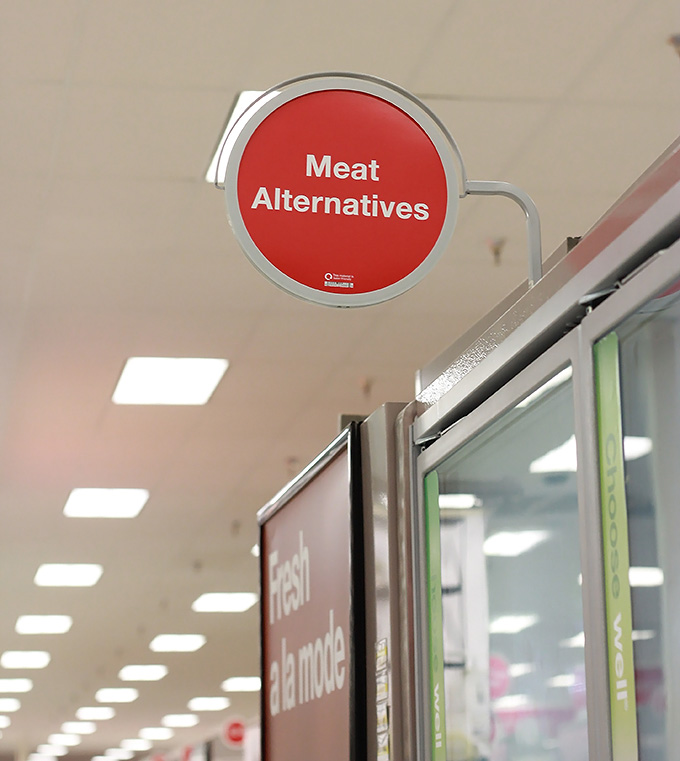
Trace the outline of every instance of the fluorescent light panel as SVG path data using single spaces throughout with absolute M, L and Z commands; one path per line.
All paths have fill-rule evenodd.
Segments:
M 120 744 L 122 749 L 137 752 L 150 750 L 153 744 L 148 740 L 136 738 L 122 740 Z
M 42 755 L 53 756 L 63 756 L 68 754 L 68 748 L 64 746 L 60 746 L 48 744 L 42 744 L 37 746 L 37 751 Z
M 50 653 L 43 651 L 5 651 L 0 657 L 0 667 L 8 669 L 41 669 L 46 667 L 50 661 Z
M 103 688 L 98 690 L 95 695 L 95 699 L 99 702 L 106 703 L 127 703 L 132 702 L 138 698 L 138 691 L 134 688 L 129 688 Z
M 496 710 L 512 710 L 527 707 L 531 705 L 531 702 L 528 695 L 522 694 L 516 694 L 512 695 L 507 695 L 499 698 L 493 701 L 493 705 Z
M 484 553 L 488 556 L 509 557 L 516 557 L 532 549 L 544 541 L 550 536 L 549 532 L 542 530 L 526 530 L 524 531 L 505 531 L 499 532 L 490 536 L 484 541 L 483 548 Z
M 234 136 L 230 136 L 229 146 L 227 144 L 227 137 L 238 120 L 248 107 L 262 95 L 263 91 L 246 90 L 239 92 L 233 104 L 224 129 L 205 176 L 206 181 L 212 184 L 216 183 L 223 185 L 225 180 L 226 164 Z
M 203 635 L 197 634 L 162 634 L 155 637 L 150 644 L 150 649 L 155 652 L 194 652 L 201 648 L 205 643 L 206 639 Z
M 167 675 L 168 669 L 166 666 L 158 664 L 150 664 L 148 665 L 129 665 L 122 668 L 118 675 L 121 680 L 126 681 L 158 681 Z
M 229 699 L 225 697 L 195 697 L 190 700 L 187 707 L 192 711 L 218 711 L 223 710 L 229 707 L 230 703 Z
M 20 710 L 21 704 L 19 700 L 15 698 L 0 698 L 0 712 L 7 713 L 11 713 Z
M 11 722 L 11 720 L 9 717 L 0 715 L 0 729 L 4 729 L 10 726 Z
M 501 633 L 516 634 L 536 624 L 539 619 L 537 615 L 530 614 L 526 615 L 512 615 L 500 616 L 490 623 L 489 630 L 491 634 L 497 634 Z
M 140 738 L 155 741 L 159 741 L 171 739 L 174 735 L 173 729 L 166 727 L 148 727 L 140 730 L 139 733 Z
M 7 678 L 9 679 L 0 678 L 0 693 L 25 693 L 31 691 L 33 687 L 33 683 L 32 680 L 25 678 Z
M 531 673 L 535 670 L 535 665 L 528 663 L 516 663 L 510 665 L 508 670 L 510 677 L 516 678 L 527 675 Z
M 79 735 L 71 733 L 56 733 L 48 736 L 48 743 L 51 745 L 60 745 L 68 747 L 73 747 L 78 745 L 82 742 L 82 738 Z
M 191 608 L 196 612 L 244 612 L 249 609 L 257 602 L 258 598 L 256 594 L 248 592 L 242 592 L 238 593 L 206 593 L 202 595 L 193 602 Z
M 128 761 L 133 758 L 134 754 L 132 751 L 127 750 L 120 748 L 110 748 L 105 750 L 104 754 L 106 758 L 111 759 L 111 758 L 118 759 L 121 761 Z
M 482 500 L 474 494 L 462 493 L 454 493 L 450 494 L 441 494 L 439 497 L 439 509 L 469 509 L 482 506 Z
M 557 675 L 547 680 L 547 685 L 551 687 L 572 687 L 576 685 L 576 676 L 573 674 L 560 674 L 562 675 Z
M 175 728 L 186 728 L 196 726 L 199 722 L 199 718 L 193 714 L 168 714 L 161 719 L 161 723 L 163 726 Z
M 68 517 L 99 518 L 133 518 L 138 515 L 148 500 L 149 493 L 146 489 L 134 488 L 77 488 L 72 490 L 68 498 L 63 511 L 64 515 Z
M 261 681 L 259 676 L 239 676 L 227 678 L 222 684 L 221 687 L 225 692 L 258 692 L 261 688 Z
M 90 721 L 74 721 L 70 722 L 65 722 L 61 728 L 62 732 L 71 734 L 86 735 L 95 733 L 97 728 L 95 723 Z
M 652 630 L 632 630 L 632 641 L 642 641 L 649 640 L 653 639 L 656 635 L 656 631 Z
M 531 462 L 529 469 L 531 473 L 544 473 L 577 472 L 577 451 L 575 438 L 573 434 L 566 442 Z M 625 436 L 623 441 L 624 459 L 629 462 L 638 459 L 650 453 L 653 447 L 652 440 L 647 437 Z
M 20 634 L 60 634 L 68 632 L 72 625 L 72 617 L 65 615 L 23 615 L 18 617 L 15 627 L 15 631 Z
M 107 720 L 113 718 L 115 715 L 115 711 L 112 707 L 98 706 L 93 707 L 81 707 L 76 712 L 76 718 L 85 721 L 94 721 Z
M 113 402 L 117 404 L 140 405 L 202 405 L 207 403 L 228 367 L 227 359 L 208 358 L 132 357 L 128 359 L 113 395 Z
M 34 579 L 35 585 L 49 587 L 85 587 L 94 586 L 101 577 L 103 570 L 101 565 L 95 564 L 44 564 L 39 567 Z
M 634 566 L 629 568 L 629 582 L 631 587 L 655 587 L 663 585 L 664 581 L 664 574 L 662 569 L 657 567 L 638 567 Z

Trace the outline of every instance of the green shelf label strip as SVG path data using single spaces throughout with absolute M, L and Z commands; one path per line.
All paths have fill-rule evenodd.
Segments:
M 438 477 L 435 470 L 425 476 L 424 482 L 426 539 L 427 589 L 429 621 L 429 670 L 431 722 L 431 744 L 433 761 L 446 761 L 446 737 L 443 629 L 441 574 L 441 557 Z
M 626 501 L 621 396 L 620 391 L 618 338 L 614 332 L 595 344 L 594 355 L 598 426 L 601 500 L 605 567 L 607 640 L 613 761 L 638 761 L 636 704 L 632 631 L 632 615 L 629 576 L 628 522 Z

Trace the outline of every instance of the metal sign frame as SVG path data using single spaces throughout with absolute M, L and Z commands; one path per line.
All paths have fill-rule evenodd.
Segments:
M 264 761 L 269 761 L 265 753 L 267 738 L 267 723 L 268 675 L 264 673 L 265 659 L 264 644 L 266 627 L 264 597 L 266 559 L 263 538 L 267 523 L 278 515 L 340 455 L 346 452 L 348 460 L 347 484 L 350 513 L 347 517 L 349 522 L 350 545 L 347 549 L 350 567 L 349 618 L 348 646 L 349 718 L 350 731 L 349 744 L 349 761 L 360 761 L 366 740 L 366 637 L 364 529 L 359 424 L 353 421 L 304 470 L 258 511 L 257 518 L 260 531 L 260 629 L 262 677 L 262 686 L 260 695 L 261 711 L 261 756 Z

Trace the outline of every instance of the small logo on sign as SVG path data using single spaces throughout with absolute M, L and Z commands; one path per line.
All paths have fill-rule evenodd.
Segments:
M 354 288 L 354 275 L 339 274 L 328 272 L 324 274 L 324 286 L 332 288 Z

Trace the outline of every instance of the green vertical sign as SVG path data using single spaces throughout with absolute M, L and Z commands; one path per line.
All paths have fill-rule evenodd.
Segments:
M 631 600 L 629 580 L 629 554 L 620 386 L 618 340 L 614 332 L 595 344 L 594 354 L 599 446 L 600 481 L 605 569 L 604 567 L 611 722 L 613 761 L 637 761 L 638 757 Z
M 429 625 L 429 682 L 430 686 L 431 744 L 433 761 L 446 761 L 446 732 L 445 725 L 443 627 L 441 577 L 441 563 L 439 493 L 438 477 L 436 471 L 432 471 L 424 478 L 426 564 Z

